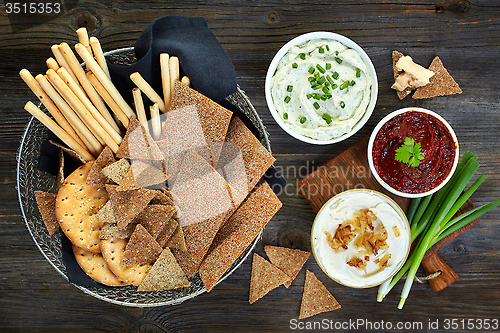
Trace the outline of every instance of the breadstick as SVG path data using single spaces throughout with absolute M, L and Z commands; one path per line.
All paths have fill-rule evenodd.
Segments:
M 38 74 L 35 78 L 36 80 L 46 93 L 52 100 L 62 113 L 78 135 L 87 147 L 90 153 L 96 157 L 103 147 L 101 145 L 90 131 L 69 105 L 64 100 L 50 83 L 48 79 L 43 74 Z
M 80 83 L 90 99 L 94 105 L 101 113 L 101 114 L 105 114 L 106 107 L 102 99 L 87 79 L 85 72 L 77 59 L 75 55 L 67 43 L 61 43 L 59 48 L 66 60 L 72 70 Z
M 90 37 L 90 44 L 95 57 L 97 62 L 109 78 L 111 78 L 107 64 L 106 60 L 103 53 L 99 40 L 95 37 Z
M 73 92 L 57 74 L 55 71 L 48 69 L 47 74 L 50 81 L 66 99 L 69 103 L 69 104 L 76 112 L 98 139 L 100 138 L 104 143 L 110 147 L 113 152 L 118 151 L 118 142 L 114 140 L 110 133 L 114 131 L 101 114 L 94 108 L 95 112 L 89 111 Z M 119 138 L 119 142 L 121 142 L 121 137 L 117 134 L 116 134 Z
M 40 85 L 31 74 L 27 69 L 22 69 L 19 74 L 23 80 L 38 98 L 60 126 L 81 145 L 85 147 L 85 143 L 84 143 L 73 129 L 61 112 L 57 107 L 51 100 Z
M 59 45 L 55 44 L 51 47 L 52 52 L 54 55 L 60 67 L 64 67 L 70 74 L 77 83 L 78 81 L 78 80 L 76 76 L 71 69 L 59 47 Z
M 92 49 L 90 45 L 87 30 L 85 27 L 82 27 L 78 29 L 77 28 L 76 32 L 78 36 L 79 40 L 79 44 L 80 43 L 85 46 L 88 52 L 92 55 Z
M 48 68 L 56 70 L 60 67 L 56 60 L 54 58 L 50 57 L 46 60 L 46 64 Z
M 179 81 L 180 72 L 179 67 L 179 62 L 178 57 L 173 56 L 171 57 L 170 58 L 169 64 L 170 78 L 170 87 L 171 95 L 172 97 L 174 92 L 175 86 L 175 81 Z
M 74 89 L 77 84 L 72 78 L 69 74 L 64 68 L 60 68 L 57 73 L 61 78 L 69 87 L 75 94 L 88 110 L 90 111 L 94 117 L 101 125 L 113 138 L 119 145 L 121 141 L 120 129 L 106 107 L 104 114 L 100 113 L 84 93 L 80 93 L 79 91 Z M 107 125 L 111 125 L 110 129 Z M 106 121 L 106 124 L 101 123 Z M 99 116 L 95 114 L 101 115 Z
M 116 103 L 113 98 L 109 95 L 108 91 L 103 87 L 101 83 L 92 72 L 87 73 L 87 78 L 94 87 L 95 89 L 108 105 L 112 111 L 123 125 L 127 129 L 129 124 L 129 119 L 127 116 Z
M 167 53 L 163 53 L 161 54 L 160 55 L 160 64 L 161 74 L 163 93 L 165 108 L 168 110 L 170 106 L 171 98 L 170 80 L 169 59 L 169 54 Z
M 140 73 L 136 72 L 135 72 L 130 75 L 130 78 L 135 85 L 154 103 L 157 103 L 160 111 L 164 113 L 166 112 L 165 104 L 161 97 L 159 96 L 149 84 L 141 75 Z
M 61 139 L 67 146 L 73 150 L 78 154 L 86 161 L 91 161 L 95 158 L 82 146 L 65 131 L 62 128 L 30 101 L 25 104 L 25 110 L 27 111 L 40 121 L 43 124 L 53 133 Z
M 131 108 L 123 98 L 117 89 L 109 78 L 106 74 L 93 58 L 87 51 L 85 47 L 81 44 L 76 44 L 75 48 L 77 52 L 85 62 L 87 69 L 91 70 L 104 87 L 126 115 L 129 118 L 135 115 Z
M 159 112 L 159 107 L 157 103 L 155 103 L 150 107 L 151 119 L 152 126 L 153 138 L 158 141 L 161 135 L 161 122 Z
M 133 93 L 133 97 L 136 111 L 139 122 L 142 124 L 148 134 L 149 134 L 149 128 L 148 121 L 146 115 L 141 91 L 139 88 L 135 87 L 132 91 Z
M 189 77 L 185 76 L 183 76 L 182 80 L 181 78 L 181 83 L 182 83 L 187 86 L 190 86 L 190 81 Z

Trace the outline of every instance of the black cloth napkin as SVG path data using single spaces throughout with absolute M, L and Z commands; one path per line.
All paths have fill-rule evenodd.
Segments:
M 113 83 L 128 102 L 132 101 L 131 91 L 135 86 L 129 78 L 130 74 L 137 71 L 148 81 L 160 96 L 162 96 L 161 77 L 159 59 L 160 53 L 168 53 L 179 57 L 181 70 L 181 75 L 186 75 L 190 78 L 192 88 L 224 106 L 241 119 L 257 138 L 261 139 L 261 133 L 241 110 L 227 101 L 226 97 L 237 90 L 236 79 L 234 68 L 229 58 L 209 28 L 204 18 L 200 17 L 165 16 L 156 20 L 143 31 L 136 43 L 134 49 L 138 61 L 130 66 L 124 66 L 108 64 Z M 79 286 L 109 288 L 96 282 L 87 276 L 79 266 L 74 257 L 71 243 L 63 233 L 61 239 L 63 260 L 66 266 L 69 281 Z M 57 174 L 58 149 L 47 141 L 42 146 L 38 166 L 39 170 Z M 272 166 L 264 176 L 276 194 L 281 193 L 286 183 L 277 170 Z M 65 176 L 69 175 L 77 167 L 66 154 L 65 159 Z M 54 134 L 49 133 L 49 139 L 60 142 Z

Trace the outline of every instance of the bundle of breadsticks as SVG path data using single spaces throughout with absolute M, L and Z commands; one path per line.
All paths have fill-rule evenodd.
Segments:
M 51 47 L 54 58 L 50 57 L 46 62 L 48 69 L 45 75 L 39 74 L 34 77 L 27 69 L 20 70 L 20 76 L 38 98 L 53 118 L 42 111 L 33 102 L 28 101 L 24 108 L 42 123 L 79 156 L 83 162 L 94 160 L 105 146 L 109 146 L 112 151 L 116 152 L 132 116 L 136 116 L 148 132 L 149 126 L 142 96 L 142 92 L 154 103 L 150 108 L 151 129 L 154 139 L 160 138 L 161 132 L 160 111 L 164 113 L 168 110 L 175 83 L 180 80 L 179 59 L 165 53 L 160 56 L 163 98 L 158 95 L 138 71 L 129 76 L 137 87 L 133 89 L 135 112 L 124 99 L 111 80 L 107 64 L 99 40 L 95 37 L 89 37 L 86 28 L 81 28 L 77 31 L 79 42 L 75 46 L 75 51 L 85 63 L 86 71 L 81 65 L 71 47 L 66 43 L 56 44 Z M 188 77 L 183 77 L 181 82 L 189 86 L 190 82 Z

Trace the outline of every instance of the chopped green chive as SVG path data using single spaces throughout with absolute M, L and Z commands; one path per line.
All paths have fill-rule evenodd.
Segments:
M 356 77 L 358 77 L 359 78 L 361 74 L 361 73 L 360 69 L 357 69 L 356 72 Z
M 330 63 L 326 63 L 325 66 L 326 70 L 330 70 L 331 68 L 331 64 Z
M 324 119 L 328 125 L 329 124 L 332 122 L 331 116 L 328 114 L 326 113 L 322 115 L 322 119 Z
M 327 96 L 326 95 L 322 95 L 321 98 L 322 101 L 326 101 L 327 100 Z
M 308 70 L 309 73 L 312 74 L 314 73 L 315 69 L 314 67 L 310 67 Z
M 300 59 L 305 60 L 306 55 L 304 54 L 306 53 L 300 53 L 299 55 Z
M 307 120 L 306 117 L 301 117 L 299 121 L 300 121 L 301 124 L 304 124 L 306 121 Z
M 340 106 L 342 109 L 345 108 L 345 105 L 344 101 L 341 101 L 340 104 Z
M 342 59 L 341 59 L 337 57 L 335 57 L 335 61 L 339 64 L 343 63 L 342 62 Z
M 318 78 L 317 81 L 318 84 L 322 84 L 325 83 L 326 79 L 324 76 L 322 76 Z
M 313 94 L 310 93 L 306 95 L 306 98 L 309 99 L 313 97 Z
M 350 86 L 351 81 L 344 81 L 340 86 L 340 90 L 346 89 L 346 88 Z
M 320 100 L 322 95 L 318 93 L 313 93 L 313 98 L 317 100 Z
M 322 88 L 322 85 L 320 84 L 315 84 L 310 87 L 314 90 L 317 90 Z
M 316 81 L 316 78 L 312 76 L 308 78 L 308 80 L 309 82 Z
M 286 96 L 284 100 L 285 103 L 289 103 L 291 99 L 291 97 L 290 96 Z
M 283 114 L 283 119 L 287 120 L 288 118 L 288 114 L 286 113 Z
M 292 92 L 293 90 L 293 86 L 292 85 L 288 85 L 286 90 L 288 91 L 286 92 Z
M 333 90 L 337 88 L 339 86 L 337 84 L 333 84 L 331 88 Z
M 333 79 L 338 79 L 339 77 L 339 73 L 338 72 L 334 72 L 332 75 Z
M 320 105 L 316 102 L 314 102 L 313 106 L 314 106 L 316 110 L 320 108 Z
M 328 45 L 325 45 L 327 51 L 330 51 L 330 49 Z
M 297 63 L 293 63 L 292 66 L 292 68 L 296 69 L 297 67 L 298 69 L 298 64 Z
M 339 51 L 335 51 L 335 55 L 338 55 L 339 53 Z
M 316 67 L 320 73 L 324 74 L 326 71 L 320 64 L 317 64 Z
M 324 53 L 324 48 L 322 47 L 320 47 L 318 51 L 320 53 Z
M 353 79 L 350 83 L 351 86 L 354 86 L 356 83 Z
M 326 86 L 323 86 L 322 90 L 325 94 L 326 93 L 329 91 L 329 88 Z
M 331 85 L 333 86 L 335 84 L 333 80 L 330 75 L 326 75 L 326 78 Z
M 326 96 L 326 99 L 328 99 L 332 98 L 332 94 L 331 93 L 327 93 L 323 96 Z

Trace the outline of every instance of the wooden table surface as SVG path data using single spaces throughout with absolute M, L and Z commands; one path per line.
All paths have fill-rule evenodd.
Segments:
M 203 16 L 234 64 L 239 84 L 247 93 L 269 132 L 274 155 L 289 185 L 280 196 L 284 206 L 267 226 L 254 252 L 263 254 L 263 246 L 269 244 L 310 250 L 310 230 L 315 214 L 296 186 L 298 181 L 369 133 L 383 116 L 400 107 L 417 106 L 437 111 L 449 121 L 458 136 L 461 152 L 470 150 L 479 156 L 480 171 L 489 177 L 471 199 L 477 206 L 496 199 L 500 194 L 500 92 L 498 81 L 500 70 L 500 2 L 495 0 L 452 1 L 448 0 L 337 1 L 281 0 L 239 1 L 168 1 L 66 1 L 61 14 L 35 15 L 6 14 L 5 0 L 0 7 L 0 241 L 0 331 L 75 332 L 125 332 L 286 331 L 321 324 L 323 329 L 341 328 L 345 331 L 388 331 L 388 322 L 395 331 L 443 332 L 498 331 L 500 323 L 500 210 L 496 209 L 483 217 L 480 223 L 441 248 L 440 255 L 460 277 L 455 283 L 440 293 L 432 292 L 428 284 L 415 283 L 403 310 L 396 309 L 402 284 L 398 285 L 381 304 L 376 302 L 377 289 L 353 289 L 342 286 L 327 278 L 311 256 L 290 288 L 279 287 L 251 306 L 248 302 L 251 262 L 249 258 L 235 272 L 212 291 L 178 305 L 154 308 L 136 308 L 113 305 L 87 295 L 70 284 L 46 262 L 33 242 L 21 218 L 16 189 L 16 156 L 22 133 L 30 117 L 23 109 L 24 102 L 35 99 L 18 75 L 19 70 L 27 66 L 34 74 L 44 72 L 51 45 L 64 41 L 74 44 L 77 40 L 75 30 L 83 25 L 101 41 L 104 50 L 132 46 L 143 29 L 153 20 L 164 15 Z M 318 30 L 337 32 L 354 40 L 368 53 L 377 71 L 379 86 L 377 105 L 369 121 L 358 133 L 342 143 L 323 146 L 304 144 L 290 137 L 275 123 L 267 108 L 264 93 L 265 74 L 271 59 L 282 45 L 297 35 Z M 399 99 L 390 87 L 393 80 L 391 53 L 394 49 L 409 55 L 426 67 L 437 54 L 463 90 L 463 94 L 425 100 Z M 342 305 L 342 309 L 297 321 L 306 269 L 312 270 Z M 495 329 L 486 330 L 487 322 Z

